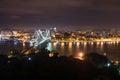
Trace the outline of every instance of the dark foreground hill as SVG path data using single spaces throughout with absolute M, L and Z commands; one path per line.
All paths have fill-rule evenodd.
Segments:
M 120 80 L 117 78 L 119 78 L 118 74 L 116 70 L 110 67 L 108 68 L 102 68 L 100 69 L 96 67 L 96 66 L 92 64 L 88 61 L 80 60 L 70 57 L 61 56 L 61 57 L 54 56 L 52 57 L 37 55 L 27 55 L 29 56 L 24 56 L 24 58 L 17 58 L 7 59 L 5 56 L 4 58 L 0 64 L 0 75 L 1 79 L 9 79 L 31 80 L 29 79 L 36 80 L 69 80 Z

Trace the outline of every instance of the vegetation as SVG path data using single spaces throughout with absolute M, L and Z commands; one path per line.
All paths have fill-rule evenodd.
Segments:
M 117 70 L 111 66 L 105 67 L 99 67 L 94 64 L 100 64 L 104 63 L 109 60 L 108 59 L 102 56 L 97 54 L 98 53 L 87 54 L 85 60 L 82 60 L 76 59 L 72 57 L 59 56 L 58 57 L 59 53 L 55 52 L 53 56 L 51 56 L 47 55 L 51 52 L 48 51 L 44 51 L 46 52 L 36 54 L 22 55 L 18 55 L 17 57 L 11 58 L 7 58 L 6 55 L 2 55 L 0 56 L 2 60 L 0 60 L 0 74 L 2 78 L 7 79 L 46 79 L 44 80 L 49 79 L 49 80 L 51 79 L 60 80 L 64 79 L 69 80 L 119 80 L 118 78 L 119 76 Z M 1 63 L 1 62 L 5 61 L 3 62 L 5 63 Z M 97 59 L 95 59 L 96 57 Z M 97 60 L 97 62 L 95 61 Z

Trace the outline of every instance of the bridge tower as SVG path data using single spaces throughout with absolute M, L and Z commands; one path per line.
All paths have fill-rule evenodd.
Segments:
M 46 47 L 47 43 L 49 42 L 51 38 L 54 34 L 55 33 L 54 29 L 50 29 L 50 30 L 47 29 L 43 31 L 39 29 L 40 30 L 36 30 L 34 33 L 33 37 L 30 42 L 32 44 L 29 49 L 22 51 L 22 53 L 24 53 L 29 54 L 29 50 L 30 52 L 34 47 L 34 49 L 38 48 L 36 49 L 41 49 L 45 47 Z
M 33 43 L 33 46 L 36 47 L 41 44 L 47 40 L 50 40 L 51 38 L 50 34 L 50 30 L 41 31 L 40 29 L 36 31 L 35 30 L 33 37 L 34 35 L 33 41 L 32 39 Z

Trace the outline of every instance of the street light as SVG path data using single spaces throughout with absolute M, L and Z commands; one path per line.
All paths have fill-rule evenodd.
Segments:
M 83 57 L 83 53 L 79 53 L 78 55 L 79 57 Z
M 84 54 L 82 52 L 78 53 L 78 55 L 76 57 L 77 59 L 84 60 Z

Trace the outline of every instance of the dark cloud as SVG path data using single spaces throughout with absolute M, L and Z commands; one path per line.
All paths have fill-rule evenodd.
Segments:
M 20 22 L 34 22 L 49 23 L 66 24 L 71 24 L 75 25 L 86 24 L 84 25 L 91 24 L 110 24 L 108 23 L 117 24 L 118 26 L 120 15 L 119 17 L 120 9 L 120 0 L 0 0 L 0 21 L 5 22 L 5 21 L 12 22 L 16 21 L 16 20 Z
M 1 4 L 0 7 L 0 12 L 12 14 L 31 14 L 46 15 L 53 15 L 57 13 L 63 13 L 69 11 L 69 9 L 77 8 L 88 7 L 90 6 L 89 2 L 84 0 L 3 0 L 0 4 Z

